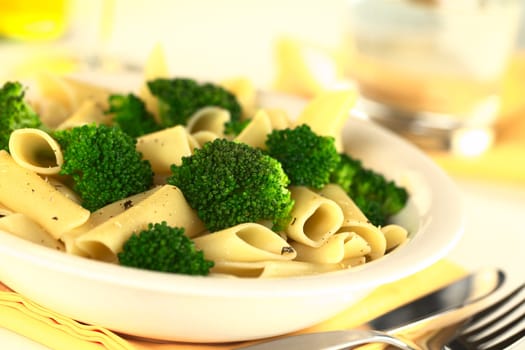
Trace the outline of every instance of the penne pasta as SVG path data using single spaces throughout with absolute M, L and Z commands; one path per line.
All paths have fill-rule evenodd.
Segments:
M 140 87 L 139 96 L 144 102 L 148 111 L 152 113 L 156 121 L 160 123 L 158 101 L 150 91 L 147 85 L 148 81 L 158 78 L 165 78 L 169 76 L 168 68 L 164 51 L 161 45 L 155 45 L 146 61 L 144 69 L 144 82 Z
M 5 216 L 13 214 L 13 212 L 9 209 L 0 203 L 0 218 Z
M 234 140 L 240 142 L 250 145 L 250 146 L 262 149 L 266 149 L 266 142 L 267 136 L 272 130 L 271 122 L 267 113 L 263 110 L 259 110 L 255 115 L 252 120 Z
M 386 250 L 386 241 L 385 236 L 381 230 L 377 227 L 370 223 L 357 221 L 352 223 L 347 223 L 341 228 L 340 232 L 353 232 L 361 237 L 366 241 L 370 248 L 370 251 L 366 255 L 370 260 L 374 260 L 380 258 L 385 254 Z
M 294 124 L 296 126 L 306 124 L 315 132 L 320 135 L 334 137 L 337 150 L 341 153 L 344 149 L 342 141 L 342 129 L 349 116 L 349 112 L 356 102 L 357 98 L 357 92 L 352 89 L 347 90 L 338 90 L 328 91 L 321 93 L 308 103 L 304 109 L 299 115 Z
M 381 232 L 382 231 L 385 237 L 386 241 L 386 250 L 389 251 L 405 243 L 408 239 L 408 231 L 403 227 L 399 225 L 394 224 L 390 224 L 383 227 L 381 227 Z
M 265 226 L 255 223 L 244 223 L 233 227 L 218 231 L 194 238 L 194 241 L 197 248 L 203 251 L 206 258 L 215 261 L 236 261 L 249 262 L 271 260 L 290 260 L 296 257 L 296 252 L 287 241 Z
M 48 182 L 35 173 L 18 165 L 6 151 L 0 149 L 0 173 L 2 177 L 0 184 L 0 202 L 13 211 L 24 214 L 40 225 L 56 239 L 60 238 L 62 234 L 85 223 L 89 219 L 90 212 L 65 196 Z
M 144 135 L 138 138 L 136 146 L 137 150 L 142 153 L 144 159 L 147 159 L 150 163 L 154 172 L 158 174 L 169 174 L 171 165 L 173 164 L 180 165 L 182 162 L 182 157 L 191 155 L 194 149 L 197 145 L 196 141 L 188 133 L 185 127 L 180 125 L 161 130 L 156 132 Z
M 54 238 L 39 225 L 25 215 L 20 213 L 15 213 L 0 218 L 0 230 L 7 232 L 24 239 L 49 248 L 59 250 L 65 250 L 63 243 Z
M 41 73 L 36 76 L 36 85 L 39 92 L 41 104 L 39 106 L 39 115 L 45 125 L 53 128 L 60 124 L 77 108 L 77 98 L 75 92 L 67 82 L 61 77 L 48 73 Z
M 242 108 L 244 118 L 251 118 L 256 110 L 257 91 L 252 81 L 246 78 L 241 77 L 239 78 L 233 78 L 224 80 L 219 84 L 234 95 Z
M 112 118 L 111 114 L 105 114 L 102 106 L 93 100 L 84 100 L 80 105 L 78 109 L 73 112 L 71 116 L 70 116 L 59 124 L 56 128 L 58 130 L 69 129 L 80 126 L 93 123 L 99 124 L 103 124 L 110 125 Z
M 305 245 L 301 243 L 291 242 L 291 246 L 296 250 L 297 254 L 296 260 L 314 263 L 333 264 L 341 262 L 345 257 L 345 240 L 351 235 L 346 232 L 341 233 L 337 233 L 330 237 L 325 244 L 319 247 L 313 247 Z
M 264 109 L 270 119 L 272 130 L 280 130 L 293 127 L 291 121 L 290 123 L 290 118 L 286 111 L 282 109 L 276 108 L 268 108 Z
M 182 193 L 176 186 L 164 185 L 150 193 L 144 198 L 131 207 L 103 222 L 78 237 L 75 242 L 79 248 L 93 258 L 110 262 L 117 262 L 117 255 L 121 250 L 123 245 L 131 235 L 147 228 L 148 223 L 159 223 L 165 220 L 168 225 L 175 227 L 181 227 L 185 229 L 185 234 L 190 238 L 204 231 L 204 226 L 193 210 L 187 203 Z
M 200 109 L 190 116 L 187 122 L 186 126 L 188 133 L 193 134 L 200 131 L 208 131 L 218 135 L 223 135 L 224 133 L 225 126 L 224 126 L 226 122 L 230 121 L 231 117 L 229 111 L 223 108 L 212 106 L 206 107 Z
M 237 277 L 252 278 L 275 278 L 310 275 L 335 271 L 345 269 L 345 265 L 341 264 L 319 264 L 297 261 L 272 261 L 250 262 L 217 261 L 211 270 L 214 275 L 232 275 Z
M 82 207 L 78 182 L 72 185 L 77 178 L 60 174 L 64 159 L 61 147 L 49 133 L 39 129 L 22 128 L 10 133 L 9 152 L 0 149 L 0 230 L 41 245 L 75 255 L 118 264 L 119 254 L 130 237 L 147 229 L 149 224 L 166 222 L 168 226 L 181 228 L 208 260 L 213 260 L 212 276 L 222 277 L 275 278 L 317 274 L 351 268 L 379 258 L 407 241 L 409 235 L 404 227 L 392 224 L 381 227 L 374 226 L 340 185 L 328 184 L 318 191 L 304 186 L 279 186 L 265 192 L 282 193 L 289 190 L 293 204 L 288 224 L 278 232 L 273 231 L 277 226 L 272 218 L 240 224 L 210 233 L 178 187 L 167 184 L 173 165 L 182 166 L 183 160 L 205 144 L 218 138 L 245 144 L 265 152 L 267 137 L 271 132 L 306 124 L 318 135 L 334 137 L 337 151 L 343 152 L 342 129 L 357 98 L 355 90 L 325 91 L 309 102 L 296 119 L 291 119 L 286 110 L 278 108 L 259 108 L 257 91 L 250 79 L 234 78 L 218 84 L 234 95 L 242 108 L 242 119 L 250 122 L 237 136 L 225 135 L 226 122 L 231 121 L 231 112 L 223 107 L 207 106 L 192 112 L 185 126 L 166 127 L 159 122 L 160 130 L 136 138 L 136 150 L 149 162 L 154 173 L 154 187 L 114 202 L 92 212 Z M 107 113 L 111 90 L 68 77 L 40 74 L 36 80 L 42 99 L 36 105 L 44 125 L 53 131 L 69 129 L 87 124 L 114 125 L 112 114 Z M 143 79 L 137 93 L 156 120 L 160 122 L 158 99 L 149 91 L 148 82 L 160 78 L 170 78 L 166 57 L 161 45 L 156 45 L 150 54 L 145 65 Z M 232 168 L 246 169 L 259 164 L 244 164 L 236 158 Z M 210 185 L 202 192 L 219 193 L 229 190 L 222 187 L 214 188 Z M 111 184 L 111 175 L 100 170 L 100 175 Z M 233 177 L 228 174 L 215 182 L 226 183 Z M 249 193 L 240 189 L 238 193 L 250 202 Z M 221 160 L 212 159 L 213 168 Z M 190 181 L 196 177 L 192 171 Z
M 371 253 L 371 247 L 367 240 L 362 237 L 354 232 L 341 232 L 347 234 L 344 241 L 344 260 L 352 259 L 357 258 L 364 258 Z
M 322 245 L 334 234 L 338 231 L 342 224 L 344 218 L 341 208 L 332 200 L 325 198 L 305 187 L 300 186 L 290 188 L 292 198 L 295 204 L 291 212 L 292 219 L 285 230 L 288 237 L 300 243 L 313 247 L 318 247 Z
M 331 200 L 332 200 L 340 206 L 342 210 L 344 218 L 344 222 L 343 225 L 348 222 L 354 222 L 356 221 L 365 222 L 369 221 L 363 213 L 354 202 L 343 189 L 339 185 L 333 184 L 326 184 L 322 189 L 318 191 L 319 194 Z
M 202 148 L 202 146 L 206 143 L 214 140 L 218 138 L 220 136 L 210 131 L 198 131 L 198 132 L 191 134 L 191 135 L 193 139 L 196 143 L 196 147 L 194 148 Z
M 58 174 L 64 161 L 62 151 L 58 142 L 43 130 L 31 128 L 24 128 L 13 131 L 10 136 L 9 143 L 9 151 L 13 160 L 22 167 L 31 171 L 41 174 L 49 175 Z

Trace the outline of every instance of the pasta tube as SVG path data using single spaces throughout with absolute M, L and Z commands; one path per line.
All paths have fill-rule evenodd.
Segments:
M 340 232 L 353 232 L 360 236 L 367 242 L 370 247 L 370 250 L 367 256 L 370 260 L 374 260 L 381 257 L 385 254 L 386 250 L 386 240 L 385 236 L 381 230 L 377 227 L 370 223 L 366 222 L 359 222 L 357 221 L 353 223 L 347 223 L 341 228 Z
M 288 277 L 309 275 L 335 271 L 344 269 L 346 265 L 340 264 L 319 264 L 307 262 L 295 261 L 271 261 L 249 262 L 215 261 L 215 265 L 211 270 L 212 274 L 231 275 L 238 277 L 261 278 L 271 278 Z
M 318 194 L 303 186 L 290 187 L 291 196 L 295 203 L 294 207 L 291 212 L 292 219 L 285 230 L 288 237 L 303 244 L 313 247 L 318 247 L 324 244 L 341 227 L 344 217 L 341 208 L 333 201 Z
M 363 213 L 358 207 L 355 203 L 339 185 L 335 184 L 326 184 L 318 193 L 321 195 L 336 202 L 341 208 L 343 212 L 344 218 L 344 223 L 349 223 L 357 221 L 366 222 L 369 220 L 367 218 Z
M 267 135 L 271 133 L 272 129 L 271 122 L 267 113 L 263 110 L 259 110 L 255 115 L 250 123 L 244 129 L 235 139 L 235 141 L 244 143 L 254 147 L 262 149 L 266 149 L 266 141 Z
M 280 236 L 265 226 L 255 223 L 244 223 L 235 226 L 198 237 L 194 239 L 196 247 L 202 250 L 206 258 L 212 260 L 241 261 L 245 262 L 250 261 L 279 260 L 290 260 L 296 257 L 296 251 Z
M 224 124 L 231 119 L 229 111 L 223 108 L 210 106 L 211 107 L 205 107 L 198 110 L 188 119 L 186 126 L 188 133 L 192 134 L 201 131 L 209 131 L 215 134 L 220 135 L 224 135 Z
M 197 144 L 188 133 L 185 127 L 179 125 L 141 136 L 137 140 L 136 149 L 142 153 L 144 159 L 147 159 L 150 163 L 154 172 L 158 174 L 169 174 L 171 164 L 182 165 L 182 157 L 191 155 Z
M 37 224 L 25 215 L 20 213 L 17 213 L 3 217 L 0 217 L 0 230 L 8 232 L 14 235 L 37 244 L 58 250 L 64 250 L 63 244 L 58 240 L 54 238 Z
M 47 133 L 39 129 L 29 128 L 16 129 L 11 133 L 9 141 L 9 151 L 14 161 L 24 168 L 40 174 L 52 175 L 50 174 L 58 174 L 64 161 L 62 151 L 57 141 Z
M 121 251 L 123 245 L 133 233 L 137 233 L 147 228 L 149 223 L 159 223 L 165 220 L 169 226 L 184 228 L 187 236 L 191 238 L 205 230 L 204 226 L 194 211 L 187 203 L 182 193 L 176 186 L 165 185 L 154 191 L 148 196 L 122 212 L 105 221 L 78 237 L 75 242 L 81 250 L 87 252 L 89 256 L 101 260 L 112 262 L 117 262 L 117 253 Z
M 0 202 L 15 212 L 23 213 L 40 225 L 55 238 L 59 239 L 63 233 L 81 225 L 88 220 L 90 213 L 89 211 L 65 196 L 48 182 L 32 171 L 23 168 L 18 165 L 6 151 L 0 149 L 0 177 L 3 179 L 0 183 Z

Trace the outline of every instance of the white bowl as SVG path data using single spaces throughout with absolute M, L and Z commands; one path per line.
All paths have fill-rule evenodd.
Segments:
M 46 307 L 83 322 L 103 326 L 115 331 L 141 337 L 165 340 L 200 342 L 225 342 L 247 340 L 278 335 L 302 329 L 327 319 L 360 300 L 378 286 L 412 274 L 430 265 L 446 255 L 459 239 L 463 229 L 463 213 L 458 192 L 452 181 L 425 155 L 413 146 L 391 133 L 367 121 L 350 118 L 344 129 L 345 148 L 369 166 L 391 178 L 402 179 L 410 192 L 410 199 L 406 208 L 394 220 L 410 230 L 410 241 L 385 257 L 350 270 L 301 277 L 268 279 L 231 279 L 177 275 L 138 270 L 72 256 L 36 245 L 0 231 L 0 280 L 18 292 Z M 283 103 L 294 110 L 300 105 L 279 96 L 267 95 L 264 103 Z

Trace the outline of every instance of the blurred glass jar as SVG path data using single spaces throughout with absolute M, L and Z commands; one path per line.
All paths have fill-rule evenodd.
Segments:
M 68 5 L 67 0 L 0 0 L 0 37 L 17 40 L 31 41 L 36 40 L 53 40 L 62 36 L 66 30 L 68 17 Z
M 443 149 L 468 153 L 479 153 L 488 147 L 492 139 L 492 127 L 498 115 L 501 82 L 510 57 L 515 48 L 520 23 L 522 2 L 518 0 L 349 0 L 348 74 L 358 84 L 362 97 L 360 107 L 370 118 L 394 130 L 426 149 Z

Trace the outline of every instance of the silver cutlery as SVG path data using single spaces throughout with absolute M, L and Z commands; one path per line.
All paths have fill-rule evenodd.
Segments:
M 475 304 L 498 289 L 502 285 L 505 276 L 501 270 L 487 269 L 474 273 L 447 286 L 387 313 L 371 321 L 366 325 L 369 329 L 357 329 L 326 332 L 312 333 L 281 337 L 249 346 L 239 347 L 238 350 L 277 350 L 284 349 L 321 350 L 330 350 L 345 349 L 349 347 L 372 343 L 378 343 L 389 344 L 398 348 L 408 350 L 423 349 L 403 334 L 399 335 L 397 331 L 411 330 L 408 335 L 413 335 L 413 330 L 424 324 L 426 320 L 431 320 L 434 324 L 441 314 L 448 314 L 456 310 Z M 371 328 L 382 330 L 371 330 Z
M 504 349 L 521 344 L 525 345 L 525 283 L 519 286 L 510 293 L 468 319 L 459 331 L 459 335 L 446 345 L 445 349 L 452 350 L 497 350 Z

